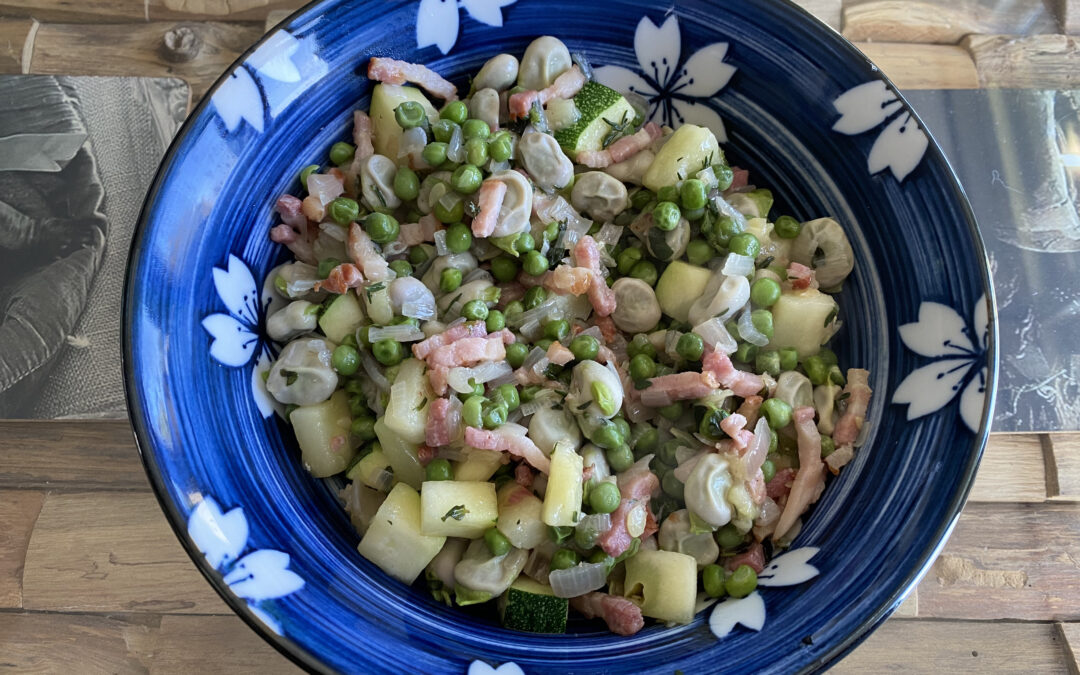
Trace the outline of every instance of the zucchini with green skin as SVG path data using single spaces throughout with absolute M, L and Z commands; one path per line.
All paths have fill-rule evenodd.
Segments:
M 605 145 L 605 140 L 618 128 L 629 133 L 637 113 L 626 99 L 616 91 L 594 81 L 586 83 L 573 99 L 574 104 L 579 114 L 577 121 L 573 124 L 556 131 L 554 135 L 562 148 L 571 157 L 576 157 L 579 152 L 601 150 Z
M 549 586 L 522 575 L 501 596 L 498 603 L 501 622 L 504 628 L 537 633 L 565 633 L 569 603 L 568 599 L 556 597 Z

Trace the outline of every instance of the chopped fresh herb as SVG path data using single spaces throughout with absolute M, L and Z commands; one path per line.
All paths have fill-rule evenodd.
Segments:
M 766 268 L 774 262 L 776 256 L 768 256 L 758 264 L 758 268 Z
M 843 392 L 835 398 L 835 401 L 839 402 L 848 399 L 850 396 L 850 392 Z
M 601 118 L 610 126 L 610 131 L 604 138 L 602 142 L 602 148 L 606 148 L 619 138 L 626 135 L 629 126 L 628 121 L 629 113 L 625 110 L 618 124 L 606 118 Z
M 539 99 L 538 97 L 533 103 L 530 109 L 528 117 L 533 126 L 540 132 L 551 134 L 552 132 L 548 124 L 547 118 Z
M 550 407 L 554 410 L 558 411 L 562 411 L 564 408 L 562 403 L 555 403 Z
M 641 390 L 649 388 L 653 383 L 649 380 L 639 380 L 634 382 L 634 386 L 635 390 Z
M 831 323 L 836 319 L 837 315 L 837 310 L 835 306 L 825 319 L 823 326 L 827 327 Z
M 594 78 L 592 66 L 585 55 L 580 52 L 574 52 L 570 54 L 572 63 L 578 66 L 587 81 L 592 81 Z
M 298 378 L 298 373 L 290 370 L 283 369 L 279 372 L 285 377 L 287 387 L 295 383 Z
M 458 295 L 454 297 L 448 305 L 448 308 L 454 307 L 457 302 L 461 299 L 462 295 L 463 294 L 458 294 Z
M 586 401 L 576 407 L 576 410 L 580 412 L 580 411 L 584 411 L 586 409 L 591 405 L 591 401 Z
M 378 185 L 374 185 L 373 187 L 375 191 L 377 197 L 382 207 L 386 208 L 387 204 L 385 198 L 381 190 Z
M 369 302 L 373 301 L 373 294 L 381 291 L 386 288 L 386 284 L 380 281 L 374 284 L 365 287 L 365 291 Z
M 466 200 L 464 203 L 465 212 L 468 216 L 472 217 L 476 217 L 479 213 L 479 208 L 478 204 L 470 200 Z
M 464 504 L 453 506 L 441 519 L 444 523 L 448 518 L 452 518 L 460 522 L 469 511 Z

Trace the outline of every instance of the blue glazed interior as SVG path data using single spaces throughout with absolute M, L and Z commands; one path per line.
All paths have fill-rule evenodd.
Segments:
M 897 327 L 917 320 L 921 301 L 942 302 L 968 318 L 983 293 L 993 299 L 983 250 L 959 186 L 933 143 L 916 170 L 899 183 L 888 171 L 869 176 L 866 159 L 875 134 L 848 136 L 832 132 L 837 95 L 880 76 L 852 47 L 792 5 L 772 0 L 679 3 L 684 56 L 713 41 L 729 42 L 726 60 L 739 70 L 713 102 L 726 121 L 729 159 L 751 170 L 752 182 L 772 188 L 781 211 L 803 218 L 833 215 L 846 227 L 858 261 L 840 299 L 845 326 L 835 342 L 843 364 L 871 369 L 870 436 L 854 462 L 831 483 L 797 542 L 822 549 L 811 562 L 822 574 L 801 586 L 763 591 L 768 619 L 760 634 L 739 627 L 721 642 L 710 633 L 705 612 L 689 627 L 651 627 L 630 638 L 613 637 L 598 624 L 579 622 L 575 636 L 539 636 L 503 631 L 481 614 L 451 610 L 385 576 L 355 552 L 357 539 L 334 495 L 336 484 L 312 479 L 302 469 L 288 428 L 258 413 L 250 391 L 251 366 L 229 369 L 208 358 L 209 336 L 199 324 L 206 315 L 223 311 L 210 274 L 233 254 L 245 261 L 258 281 L 286 255 L 266 238 L 275 197 L 298 189 L 297 170 L 321 159 L 334 141 L 346 138 L 353 108 L 366 106 L 369 87 L 362 68 L 373 54 L 427 63 L 461 85 L 489 56 L 502 51 L 520 54 L 535 35 L 554 34 L 598 64 L 638 68 L 632 45 L 635 28 L 644 14 L 658 24 L 666 17 L 647 2 L 595 3 L 521 0 L 503 9 L 505 26 L 495 29 L 462 16 L 457 44 L 446 57 L 435 47 L 415 50 L 416 3 L 328 0 L 301 11 L 285 24 L 302 46 L 293 59 L 318 57 L 329 70 L 257 132 L 247 121 L 230 133 L 212 105 L 200 105 L 174 144 L 148 199 L 133 247 L 125 305 L 125 364 L 131 415 L 151 480 L 180 538 L 215 586 L 225 588 L 185 536 L 188 513 L 206 495 L 226 509 L 242 506 L 250 527 L 250 547 L 284 550 L 306 587 L 268 605 L 285 636 L 269 634 L 227 590 L 224 597 L 278 648 L 309 668 L 370 672 L 463 672 L 471 661 L 515 662 L 527 672 L 737 672 L 765 668 L 786 672 L 819 667 L 849 648 L 898 604 L 949 531 L 972 479 L 987 431 L 990 396 L 979 433 L 969 432 L 950 403 L 941 413 L 908 422 L 905 408 L 888 402 L 902 377 L 926 362 L 901 344 Z M 989 392 L 994 390 L 996 330 L 990 311 Z

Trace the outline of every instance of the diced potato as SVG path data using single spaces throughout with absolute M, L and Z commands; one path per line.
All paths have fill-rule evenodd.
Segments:
M 658 303 L 665 314 L 681 322 L 687 322 L 690 306 L 702 296 L 713 272 L 705 268 L 678 261 L 671 261 L 657 282 L 655 290 Z
M 558 443 L 551 455 L 551 465 L 542 512 L 542 521 L 549 526 L 575 526 L 580 518 L 582 507 L 583 487 L 582 483 L 583 465 L 583 458 L 575 452 L 570 444 Z
M 494 484 L 486 481 L 469 481 L 451 480 L 447 481 L 425 481 L 421 489 L 421 529 L 425 534 L 458 537 L 474 539 L 482 536 L 485 531 L 496 524 L 498 513 L 496 492 Z
M 485 481 L 491 478 L 502 464 L 505 456 L 503 452 L 472 448 L 466 448 L 467 459 L 453 462 L 453 475 L 455 480 L 466 481 Z
M 837 304 L 832 297 L 815 289 L 810 288 L 803 290 L 783 293 L 771 309 L 773 315 L 774 333 L 769 345 L 769 349 L 795 348 L 800 359 L 816 354 L 832 334 L 834 329 L 829 326 L 831 316 L 837 311 Z
M 425 437 L 425 427 L 428 415 L 429 402 L 435 398 L 426 375 L 424 362 L 414 358 L 409 358 L 402 362 L 396 378 L 391 388 L 389 400 L 384 417 L 387 427 L 396 433 L 407 442 L 414 444 L 424 443 Z
M 388 286 L 385 282 L 381 282 L 364 289 L 363 296 L 366 313 L 376 325 L 388 325 L 394 318 L 393 308 L 389 296 Z
M 359 460 L 355 466 L 350 469 L 349 477 L 359 481 L 371 488 L 385 490 L 385 486 L 378 484 L 377 477 L 385 470 L 392 470 L 392 466 L 384 453 L 380 450 L 374 450 Z
M 383 451 L 393 470 L 396 478 L 418 489 L 425 478 L 425 469 L 419 462 L 416 445 L 408 442 L 387 426 L 385 417 L 377 419 L 374 429 Z
M 369 114 L 371 118 L 374 138 L 373 143 L 376 153 L 387 157 L 403 165 L 409 161 L 407 157 L 398 158 L 398 146 L 403 130 L 397 123 L 394 112 L 397 106 L 406 101 L 414 101 L 420 103 L 425 109 L 429 122 L 438 121 L 438 112 L 420 90 L 411 86 L 380 83 L 374 86 L 372 93 Z
M 298 407 L 290 414 L 290 420 L 302 453 L 302 460 L 305 467 L 316 477 L 327 477 L 344 471 L 355 455 L 355 450 L 350 442 L 351 419 L 347 395 L 343 390 L 338 390 L 328 399 L 318 404 Z
M 790 252 L 793 240 L 779 237 L 774 231 L 774 224 L 763 218 L 749 218 L 747 224 L 746 231 L 754 235 L 761 245 L 758 260 L 772 255 L 773 260 L 772 264 L 786 267 L 790 261 Z
M 442 548 L 446 537 L 422 534 L 420 527 L 421 496 L 408 485 L 400 483 L 394 487 L 378 510 L 367 531 L 358 546 L 358 552 L 385 572 L 407 584 L 411 584 Z
M 679 181 L 694 174 L 711 163 L 719 161 L 722 156 L 715 136 L 709 129 L 691 124 L 684 124 L 677 129 L 660 149 L 652 163 L 644 175 L 642 181 L 645 186 L 655 192 L 666 186 L 673 186 Z
M 365 318 L 359 302 L 355 294 L 351 289 L 345 293 L 337 296 L 323 312 L 318 321 L 319 327 L 328 338 L 335 343 L 339 343 L 348 335 L 353 335 Z
M 624 595 L 640 607 L 643 615 L 661 620 L 684 624 L 693 621 L 697 587 L 697 568 L 694 558 L 682 553 L 659 550 L 642 550 L 625 561 L 626 575 L 624 585 Z
M 548 538 L 548 526 L 543 522 L 541 517 L 543 502 L 533 494 L 531 490 L 514 482 L 508 482 L 498 492 L 498 514 L 497 528 L 516 548 L 531 549 L 544 543 Z

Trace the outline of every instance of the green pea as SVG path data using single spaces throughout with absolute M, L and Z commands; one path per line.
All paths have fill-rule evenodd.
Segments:
M 767 277 L 763 277 L 754 281 L 751 287 L 751 301 L 756 305 L 760 307 L 767 308 L 773 305 L 779 300 L 781 293 L 781 288 L 779 283 L 772 279 Z
M 775 465 L 772 461 L 767 459 L 763 463 L 761 467 L 765 483 L 770 483 L 775 476 L 776 470 Z
M 390 269 L 394 271 L 396 277 L 404 277 L 411 276 L 413 271 L 412 265 L 406 260 L 401 259 L 393 261 L 389 264 Z
M 741 223 L 733 218 L 725 215 L 718 220 L 716 225 L 718 237 L 724 242 L 729 242 L 731 238 L 743 233 L 743 227 Z
M 681 402 L 675 402 L 669 405 L 659 408 L 658 411 L 662 416 L 669 420 L 674 421 L 681 417 L 683 410 L 683 406 Z
M 687 246 L 686 253 L 687 259 L 690 264 L 702 266 L 706 264 L 714 256 L 714 251 L 711 245 L 703 239 L 695 238 L 690 241 Z
M 395 195 L 404 201 L 409 201 L 417 198 L 419 191 L 419 186 L 420 182 L 416 173 L 408 167 L 403 166 L 398 168 L 395 174 L 393 182 L 393 190 Z
M 489 151 L 487 142 L 479 138 L 473 138 L 465 142 L 464 146 L 466 154 L 466 161 L 474 165 L 479 166 L 485 164 L 489 158 Z
M 411 247 L 409 253 L 409 261 L 414 265 L 420 265 L 426 262 L 430 257 L 427 249 L 425 245 L 418 245 L 420 246 Z
M 774 224 L 774 231 L 778 237 L 786 239 L 795 239 L 800 233 L 802 226 L 794 217 L 786 215 L 778 217 Z
M 673 185 L 669 186 L 665 186 L 659 189 L 656 194 L 656 199 L 661 202 L 677 202 L 679 199 L 679 190 Z
M 627 347 L 628 356 L 632 358 L 640 354 L 644 354 L 651 359 L 656 357 L 656 350 L 645 333 L 639 333 L 634 335 Z
M 538 393 L 544 389 L 544 388 L 538 385 L 531 385 L 523 388 L 520 393 L 520 398 L 521 402 L 526 403 L 532 401 Z
M 613 471 L 618 472 L 624 471 L 634 464 L 634 456 L 629 446 L 624 443 L 606 450 L 605 455 L 608 462 Z
M 761 411 L 772 429 L 781 429 L 791 423 L 793 411 L 792 406 L 785 401 L 777 398 L 769 398 L 761 405 Z
M 444 481 L 453 479 L 453 470 L 449 460 L 442 458 L 435 458 L 426 467 L 425 472 L 426 480 L 431 481 Z
M 663 231 L 670 231 L 675 229 L 678 225 L 681 215 L 679 208 L 673 201 L 661 201 L 654 207 L 652 215 L 653 215 L 654 226 Z
M 796 369 L 798 362 L 798 354 L 796 349 L 792 348 L 783 348 L 779 350 L 780 366 L 780 371 L 790 371 Z
M 490 134 L 490 128 L 487 122 L 479 119 L 466 119 L 462 124 L 462 128 L 465 139 L 471 139 L 484 140 L 488 138 Z
M 743 533 L 739 532 L 735 526 L 729 523 L 718 530 L 715 536 L 717 542 L 721 549 L 726 550 L 731 550 L 741 546 L 745 538 Z
M 427 144 L 422 151 L 422 158 L 428 164 L 436 167 L 442 164 L 446 161 L 447 151 L 447 143 L 436 141 Z
M 407 129 L 422 126 L 427 123 L 427 115 L 422 105 L 415 101 L 404 101 L 395 108 L 395 119 L 398 125 L 403 129 Z
M 758 351 L 758 347 L 752 344 L 744 342 L 740 343 L 734 355 L 734 360 L 744 363 L 750 363 L 755 361 Z
M 516 386 L 510 383 L 506 383 L 496 387 L 494 396 L 498 399 L 501 399 L 506 405 L 509 411 L 514 411 L 520 406 L 520 398 L 518 390 Z
M 751 312 L 751 322 L 755 329 L 767 338 L 771 339 L 774 333 L 773 316 L 769 310 L 763 309 L 756 309 Z
M 829 367 L 828 374 L 828 378 L 831 383 L 835 385 L 844 386 L 845 384 L 845 379 L 843 374 L 837 366 L 834 365 Z
M 539 252 L 534 250 L 526 254 L 523 259 L 522 267 L 527 274 L 535 276 L 539 276 L 548 270 L 549 264 L 548 259 Z
M 464 216 L 464 199 L 457 198 L 450 207 L 445 206 L 441 200 L 434 203 L 433 209 L 433 213 L 438 220 L 445 224 L 460 222 Z
M 629 369 L 629 373 L 632 379 L 637 382 L 649 379 L 656 376 L 656 362 L 650 357 L 643 353 L 639 353 L 630 360 Z
M 529 232 L 522 232 L 514 243 L 514 250 L 521 254 L 526 254 L 535 250 L 536 246 L 534 236 Z
M 684 483 L 676 478 L 673 472 L 669 472 L 662 478 L 662 489 L 664 493 L 678 500 L 684 500 L 684 494 L 685 488 Z
M 806 357 L 803 362 L 803 367 L 809 380 L 815 385 L 824 385 L 828 377 L 828 367 L 822 358 L 817 355 Z
M 472 388 L 469 394 L 479 396 L 483 396 L 485 392 L 485 387 L 484 383 L 476 382 L 473 378 L 469 378 L 468 383 Z
M 819 351 L 818 354 L 827 366 L 838 366 L 838 357 L 833 350 L 823 346 Z
M 551 559 L 550 568 L 552 571 L 566 569 L 573 567 L 580 562 L 580 558 L 577 552 L 571 549 L 565 548 L 561 548 L 555 552 Z
M 400 227 L 397 220 L 392 216 L 382 213 L 376 212 L 368 215 L 363 222 L 364 229 L 374 242 L 381 244 L 387 244 L 397 239 L 400 232 Z
M 448 228 L 446 232 L 446 244 L 451 253 L 462 253 L 468 250 L 472 244 L 472 234 L 469 228 L 462 223 L 455 223 Z
M 591 440 L 599 447 L 610 450 L 610 449 L 617 448 L 625 443 L 625 439 L 622 434 L 618 426 L 610 422 L 601 426 L 594 431 Z
M 500 404 L 490 403 L 482 407 L 482 420 L 484 428 L 489 429 L 494 429 L 504 424 L 506 421 L 508 413 L 508 409 L 505 403 Z
M 486 319 L 486 330 L 490 333 L 502 330 L 506 325 L 505 317 L 502 311 L 496 310 L 490 310 Z
M 670 439 L 660 445 L 657 451 L 657 459 L 663 464 L 669 466 L 673 466 L 677 465 L 677 450 L 683 446 L 683 442 L 677 439 Z
M 335 258 L 327 258 L 319 261 L 317 268 L 317 274 L 322 279 L 328 278 L 333 269 L 339 265 L 341 261 Z
M 528 345 L 520 342 L 516 342 L 506 346 L 506 358 L 508 363 L 515 369 L 521 367 L 529 351 Z
M 679 338 L 676 345 L 676 351 L 679 356 L 689 361 L 697 361 L 702 358 L 704 351 L 704 343 L 701 337 L 694 333 L 683 333 Z
M 445 105 L 440 113 L 440 119 L 445 119 L 459 125 L 463 124 L 468 117 L 468 109 L 466 104 L 461 100 L 449 102 Z
M 329 157 L 332 163 L 338 166 L 342 166 L 351 163 L 354 157 L 355 151 L 355 146 L 346 142 L 337 142 L 330 147 Z
M 331 219 L 338 224 L 343 226 L 348 225 L 359 217 L 359 205 L 355 200 L 345 197 L 338 197 L 331 201 L 327 208 L 327 212 Z
M 727 411 L 715 407 L 709 406 L 700 421 L 698 430 L 700 434 L 708 438 L 715 439 L 723 439 L 726 435 L 721 424 L 728 415 Z
M 320 166 L 316 164 L 312 164 L 305 167 L 299 174 L 299 180 L 303 188 L 307 191 L 307 182 L 310 175 L 319 171 Z
M 726 164 L 722 164 L 718 165 L 713 165 L 713 171 L 718 181 L 717 188 L 722 191 L 731 187 L 734 176 L 732 168 Z
M 541 349 L 546 352 L 554 341 L 549 338 L 542 338 L 535 343 L 535 346 Z
M 824 459 L 835 451 L 835 442 L 833 438 L 829 436 L 821 436 L 821 455 Z
M 535 286 L 527 290 L 524 297 L 524 306 L 526 310 L 532 309 L 543 303 L 547 298 L 547 291 L 541 286 Z
M 626 249 L 620 253 L 617 259 L 617 269 L 620 274 L 624 275 L 629 275 L 636 264 L 641 261 L 643 257 L 643 253 L 640 248 L 632 247 Z
M 516 262 L 510 257 L 506 255 L 501 255 L 491 260 L 491 271 L 496 280 L 500 282 L 509 282 L 514 280 L 518 273 L 518 267 Z
M 332 353 L 332 357 L 331 364 L 334 370 L 341 375 L 348 376 L 355 374 L 360 366 L 360 360 L 359 353 L 355 347 L 344 345 L 338 345 Z
M 751 233 L 747 232 L 742 232 L 731 237 L 729 244 L 729 248 L 731 252 L 750 257 L 756 257 L 760 251 L 760 243 L 756 237 Z
M 492 555 L 496 557 L 507 554 L 511 548 L 511 544 L 507 537 L 500 532 L 496 527 L 492 527 L 484 532 L 484 541 Z
M 614 512 L 618 507 L 621 502 L 621 495 L 617 486 L 613 483 L 607 481 L 603 481 L 593 487 L 589 493 L 589 503 L 593 512 L 601 514 Z
M 462 419 L 467 426 L 478 428 L 483 428 L 483 423 L 482 417 L 483 411 L 483 406 L 486 400 L 483 396 L 476 395 L 472 395 L 465 400 L 462 407 Z
M 569 336 L 570 330 L 569 322 L 564 319 L 553 319 L 546 322 L 543 326 L 544 336 L 554 341 L 560 341 Z
M 707 190 L 705 184 L 699 179 L 693 178 L 683 181 L 680 191 L 680 199 L 682 207 L 686 209 L 701 209 L 706 205 L 707 199 Z
M 499 132 L 494 137 L 489 144 L 488 150 L 491 158 L 497 162 L 507 161 L 511 157 L 513 148 L 512 145 L 512 140 L 508 132 Z
M 403 358 L 403 349 L 401 343 L 391 339 L 387 338 L 378 341 L 372 345 L 372 355 L 382 364 L 388 366 L 393 366 L 399 364 Z
M 453 171 L 450 182 L 454 190 L 466 195 L 472 194 L 478 190 L 483 179 L 480 169 L 476 166 L 472 164 L 463 164 Z
M 462 316 L 470 320 L 485 320 L 489 312 L 488 308 L 482 300 L 476 300 L 467 301 L 462 310 Z
M 524 303 L 520 300 L 516 300 L 507 304 L 504 310 L 504 313 L 509 323 L 515 320 L 525 310 Z
M 350 379 L 346 381 L 344 389 L 350 397 L 350 407 L 354 399 L 360 406 L 358 410 L 353 412 L 353 416 L 363 414 L 367 409 L 363 397 L 363 389 L 361 381 L 357 379 Z
M 448 143 L 453 136 L 455 129 L 459 128 L 459 125 L 448 119 L 440 119 L 431 125 L 432 134 L 437 142 L 441 142 Z
M 702 582 L 705 593 L 710 597 L 715 598 L 723 597 L 726 593 L 725 584 L 725 571 L 719 564 L 709 564 L 702 569 Z
M 357 328 L 355 333 L 358 343 L 358 347 L 362 346 L 369 349 L 371 345 L 369 338 L 369 332 L 370 326 L 362 326 Z
M 598 354 L 599 342 L 596 338 L 589 335 L 579 335 L 570 342 L 569 349 L 577 360 L 591 360 L 596 358 Z
M 725 588 L 728 594 L 734 598 L 744 598 L 756 589 L 758 580 L 757 575 L 753 568 L 746 564 L 743 564 L 738 567 L 725 582 Z
M 364 442 L 374 440 L 376 437 L 374 426 L 376 421 L 374 417 L 370 415 L 364 414 L 353 419 L 350 428 L 350 433 Z
M 642 280 L 650 286 L 655 286 L 658 279 L 658 273 L 654 263 L 647 260 L 642 260 L 634 265 L 630 272 L 631 277 Z
M 462 284 L 462 271 L 456 268 L 446 268 L 441 272 L 439 282 L 440 290 L 446 293 L 456 290 Z
M 760 350 L 755 360 L 755 368 L 758 373 L 767 373 L 775 377 L 778 376 L 781 370 L 779 354 L 777 350 Z

